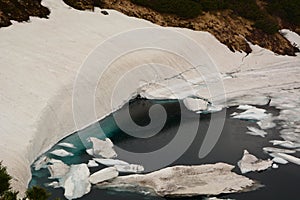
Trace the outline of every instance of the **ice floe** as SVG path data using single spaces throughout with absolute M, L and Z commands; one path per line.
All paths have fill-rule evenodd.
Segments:
M 240 110 L 245 110 L 254 109 L 255 107 L 251 105 L 240 105 L 236 108 Z
M 140 165 L 134 164 L 131 164 L 127 165 L 117 165 L 113 166 L 120 172 L 125 173 L 140 173 L 144 171 L 144 167 Z
M 271 114 L 267 114 L 265 109 L 257 108 L 253 106 L 243 105 L 238 109 L 247 110 L 241 113 L 236 113 L 232 114 L 232 117 L 236 119 L 250 120 L 254 120 L 259 121 L 264 119 L 270 117 Z
M 273 140 L 271 140 L 270 143 L 272 143 L 274 145 L 278 145 L 283 147 L 292 149 L 299 148 L 300 146 L 300 144 L 289 141 Z
M 216 163 L 218 164 L 213 164 L 193 166 L 177 166 L 165 168 L 145 175 L 136 175 L 120 176 L 110 181 L 97 184 L 97 187 L 101 189 L 108 189 L 141 192 L 148 192 L 153 195 L 172 197 L 187 197 L 203 195 L 216 195 L 230 193 L 241 192 L 254 186 L 255 182 L 246 177 L 237 174 L 231 171 L 235 167 L 224 163 Z
M 270 155 L 274 157 L 272 160 L 274 162 L 280 164 L 288 164 L 288 161 L 280 157 L 276 157 L 276 155 L 270 154 Z
M 270 129 L 276 127 L 276 122 L 275 124 L 274 119 L 271 114 L 270 116 L 269 114 L 269 116 L 257 122 L 258 126 L 262 129 L 264 130 L 266 129 Z
M 278 165 L 274 163 L 273 162 L 272 168 L 274 169 L 278 169 L 279 167 L 279 165 Z
M 117 154 L 113 148 L 114 145 L 113 144 L 109 138 L 105 138 L 105 140 L 101 140 L 97 138 L 93 137 L 90 137 L 89 140 L 93 145 L 93 154 L 95 157 L 112 158 L 116 157 L 117 155 Z
M 59 143 L 56 145 L 63 147 L 71 148 L 75 149 L 76 147 L 75 148 L 74 144 L 63 142 L 64 143 Z
M 130 164 L 126 162 L 121 160 L 115 159 L 105 159 L 97 158 L 93 158 L 93 160 L 103 165 L 109 166 L 122 165 L 128 165 Z
M 50 175 L 49 179 L 60 179 L 62 178 L 69 172 L 70 168 L 70 167 L 61 161 L 56 160 L 55 162 L 54 162 L 50 165 L 48 165 L 48 169 L 50 173 L 51 177 Z
M 60 179 L 60 184 L 64 189 L 64 196 L 68 199 L 76 199 L 81 197 L 90 192 L 91 188 L 91 185 L 89 181 L 90 172 L 86 164 L 80 164 L 78 165 L 71 165 L 70 170 L 64 177 Z
M 89 160 L 88 165 L 88 167 L 97 167 L 100 165 L 94 160 Z
M 91 156 L 94 156 L 93 149 L 86 149 L 86 153 Z
M 48 187 L 59 188 L 61 187 L 60 183 L 56 181 L 54 181 L 48 184 L 46 184 Z
M 282 153 L 273 153 L 269 155 L 275 158 L 281 158 L 287 161 L 295 164 L 300 165 L 300 158 L 298 158 L 294 156 L 288 154 Z
M 246 150 L 244 150 L 244 154 L 242 158 L 238 163 L 238 165 L 240 169 L 243 174 L 254 171 L 262 171 L 267 169 L 271 167 L 273 163 L 271 160 L 263 160 L 259 159 L 253 155 L 252 155 Z
M 46 156 L 41 156 L 33 165 L 35 170 L 37 171 L 43 168 L 47 168 L 47 164 L 50 160 L 50 158 Z
M 192 98 L 188 97 L 183 100 L 184 105 L 190 110 L 193 111 L 206 110 L 208 109 L 208 102 L 198 98 Z
M 93 174 L 89 177 L 89 180 L 91 184 L 95 184 L 100 183 L 104 181 L 110 180 L 117 177 L 119 174 L 119 173 L 115 167 L 110 167 L 103 169 Z
M 266 152 L 277 153 L 284 153 L 291 154 L 296 153 L 296 150 L 283 149 L 271 147 L 265 147 L 262 149 Z
M 59 149 L 55 150 L 51 152 L 50 153 L 57 156 L 62 157 L 73 156 L 74 154 L 67 151 L 63 149 Z
M 267 134 L 268 133 L 264 131 L 254 127 L 248 127 L 246 128 L 250 131 L 245 132 L 250 135 L 257 136 L 265 137 Z

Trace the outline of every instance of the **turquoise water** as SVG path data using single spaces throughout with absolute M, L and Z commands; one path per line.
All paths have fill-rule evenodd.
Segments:
M 237 162 L 241 159 L 244 149 L 262 159 L 266 159 L 270 157 L 263 152 L 262 148 L 270 145 L 269 141 L 273 139 L 279 139 L 279 127 L 267 130 L 268 134 L 266 138 L 257 137 L 245 134 L 247 131 L 247 126 L 256 126 L 256 121 L 243 121 L 231 118 L 230 114 L 234 112 L 240 112 L 235 107 L 227 109 L 227 115 L 225 124 L 220 138 L 217 144 L 207 157 L 203 159 L 198 159 L 198 153 L 209 124 L 212 120 L 210 114 L 197 114 L 186 109 L 182 109 L 177 101 L 154 101 L 142 99 L 137 99 L 130 102 L 129 106 L 132 119 L 141 126 L 146 125 L 150 122 L 148 111 L 152 105 L 158 103 L 163 106 L 167 112 L 168 116 L 166 124 L 159 134 L 147 139 L 138 139 L 128 135 L 119 129 L 111 115 L 99 122 L 85 129 L 79 133 L 75 133 L 59 142 L 65 142 L 74 144 L 77 149 L 64 148 L 75 156 L 61 158 L 48 153 L 54 150 L 63 148 L 55 145 L 46 155 L 52 158 L 63 160 L 67 164 L 73 164 L 86 163 L 93 158 L 85 152 L 85 148 L 91 148 L 85 139 L 89 137 L 104 137 L 98 133 L 103 133 L 112 140 L 115 145 L 126 150 L 136 152 L 149 152 L 161 148 L 170 142 L 174 137 L 177 131 L 182 115 L 186 123 L 198 120 L 200 123 L 197 135 L 194 141 L 187 151 L 177 160 L 173 162 L 170 166 L 178 165 L 182 164 L 186 165 L 225 162 L 236 166 Z M 298 184 L 300 180 L 299 167 L 290 163 L 275 170 L 268 170 L 261 173 L 250 173 L 245 175 L 260 182 L 266 186 L 256 191 L 246 193 L 226 195 L 220 196 L 224 198 L 229 198 L 250 200 L 255 199 L 282 199 L 288 196 L 291 199 L 297 199 L 298 195 Z M 118 192 L 93 188 L 91 193 L 80 199 L 95 199 L 113 200 L 117 199 L 128 200 L 151 200 L 166 199 L 168 198 L 153 197 L 140 194 L 124 192 Z M 30 185 L 39 185 L 44 187 L 52 193 L 52 199 L 58 197 L 64 200 L 63 193 L 63 189 L 55 189 L 44 186 L 52 181 L 47 179 L 50 175 L 47 169 L 43 169 L 39 171 L 32 170 L 32 179 Z M 278 115 L 278 110 L 271 107 L 263 107 L 270 113 L 274 115 Z M 91 173 L 99 170 L 106 166 L 100 166 L 96 168 L 90 168 Z M 194 197 L 181 199 L 190 200 L 202 199 L 202 197 Z M 236 167 L 233 171 L 240 173 Z M 116 112 L 122 112 L 123 108 Z M 100 130 L 101 125 L 103 132 Z

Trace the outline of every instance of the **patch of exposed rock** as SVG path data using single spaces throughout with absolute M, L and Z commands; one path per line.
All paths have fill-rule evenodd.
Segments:
M 46 18 L 50 13 L 49 9 L 41 5 L 41 0 L 0 0 L 0 27 L 5 27 L 11 25 L 11 20 L 14 20 L 19 22 L 28 21 L 30 16 L 35 16 L 43 18 Z
M 102 0 L 102 8 L 115 9 L 129 16 L 145 19 L 159 25 L 164 26 L 180 27 L 200 31 L 207 31 L 212 34 L 222 43 L 226 45 L 233 51 L 243 51 L 247 53 L 253 52 L 252 50 L 247 42 L 248 41 L 270 50 L 278 54 L 287 55 L 295 55 L 299 50 L 292 45 L 288 40 L 279 33 L 270 35 L 254 27 L 252 22 L 236 15 L 232 11 L 228 10 L 221 11 L 212 13 L 206 12 L 199 16 L 193 19 L 183 19 L 174 15 L 168 14 L 162 14 L 151 9 L 134 4 L 129 0 Z
M 185 197 L 203 195 L 216 195 L 226 193 L 230 193 L 241 192 L 254 186 L 255 182 L 246 177 L 237 174 L 231 171 L 235 167 L 231 165 L 223 163 L 219 163 L 215 164 L 211 164 L 195 166 L 177 166 L 166 168 L 144 175 L 138 175 L 120 176 L 109 181 L 97 184 L 98 188 L 106 189 L 141 192 L 146 192 L 154 195 L 172 197 Z

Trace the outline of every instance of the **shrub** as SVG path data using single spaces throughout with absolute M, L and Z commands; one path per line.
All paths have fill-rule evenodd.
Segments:
M 5 200 L 17 200 L 17 198 L 18 192 L 11 191 L 7 191 L 5 192 L 4 193 L 4 194 L 2 198 L 0 198 L 0 199 Z
M 10 181 L 12 178 L 7 172 L 7 168 L 3 166 L 2 167 L 2 162 L 0 162 L 0 200 L 17 200 L 17 198 L 18 192 L 12 191 L 11 192 Z M 36 187 L 36 186 L 32 188 L 27 190 L 26 193 L 26 198 L 24 199 L 35 200 L 47 200 L 50 196 L 50 195 L 44 188 L 38 187 Z
M 35 186 L 31 188 L 26 191 L 26 198 L 28 198 L 30 200 L 47 200 L 50 196 L 50 194 L 43 188 L 36 186 Z
M 268 12 L 283 19 L 285 21 L 297 26 L 300 26 L 300 5 L 299 0 L 266 0 L 267 4 L 267 8 Z
M 202 11 L 201 5 L 198 3 L 192 0 L 130 0 L 134 3 L 141 6 L 148 7 L 156 11 L 161 13 L 172 14 L 176 15 L 182 18 L 188 19 L 189 18 L 194 18 L 200 15 Z
M 2 166 L 2 162 L 0 162 L 0 197 L 3 196 L 6 191 L 10 190 L 10 181 L 12 178 L 7 172 L 7 171 L 6 167 Z
M 255 22 L 254 26 L 259 29 L 260 29 L 266 33 L 271 34 L 277 33 L 279 31 L 279 27 L 276 21 L 273 20 L 267 17 L 265 18 L 263 18 L 256 21 Z

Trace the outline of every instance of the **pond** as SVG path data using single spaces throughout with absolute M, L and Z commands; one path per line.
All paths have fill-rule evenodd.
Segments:
M 177 132 L 180 123 L 189 123 L 199 121 L 199 125 L 197 135 L 192 144 L 182 156 L 168 166 L 183 165 L 211 164 L 219 162 L 225 162 L 236 166 L 238 161 L 241 159 L 244 150 L 248 150 L 252 154 L 261 159 L 272 158 L 264 152 L 262 148 L 272 146 L 269 141 L 271 140 L 280 139 L 279 132 L 281 128 L 277 125 L 276 127 L 266 130 L 267 134 L 266 138 L 245 134 L 248 131 L 247 126 L 258 127 L 255 121 L 234 119 L 230 115 L 235 112 L 243 112 L 235 107 L 227 108 L 225 123 L 220 137 L 217 143 L 211 152 L 205 158 L 200 159 L 198 154 L 209 125 L 214 122 L 217 118 L 211 118 L 211 114 L 198 114 L 180 106 L 180 102 L 173 100 L 151 100 L 136 98 L 116 112 L 123 112 L 129 106 L 130 114 L 135 123 L 141 126 L 149 125 L 150 119 L 148 113 L 150 107 L 156 104 L 162 105 L 165 109 L 167 113 L 167 120 L 162 130 L 157 134 L 149 138 L 136 138 L 127 134 L 120 129 L 114 119 L 112 114 L 95 124 L 79 132 L 76 132 L 59 142 L 72 143 L 76 148 L 71 148 L 54 145 L 45 155 L 51 158 L 58 159 L 69 165 L 82 163 L 86 163 L 93 158 L 86 153 L 87 145 L 85 139 L 89 137 L 98 137 L 100 140 L 100 126 L 107 137 L 117 146 L 128 151 L 139 153 L 150 152 L 161 148 L 168 144 L 173 139 Z M 228 198 L 245 200 L 262 199 L 282 199 L 286 198 L 293 199 L 298 199 L 298 184 L 300 180 L 299 166 L 290 163 L 286 165 L 280 165 L 278 169 L 271 169 L 261 172 L 252 172 L 244 175 L 258 181 L 264 186 L 255 191 L 243 193 L 225 195 L 221 195 L 220 198 Z M 118 199 L 127 200 L 149 200 L 168 199 L 166 198 L 149 196 L 136 193 L 101 190 L 93 187 L 91 192 L 80 199 L 86 200 L 89 199 L 97 199 L 114 200 Z M 47 169 L 43 169 L 36 171 L 32 165 L 32 179 L 29 186 L 38 185 L 44 187 L 52 194 L 51 199 L 59 198 L 64 199 L 62 188 L 56 189 L 46 186 L 54 180 L 49 180 L 50 173 Z M 53 150 L 62 148 L 75 155 L 73 156 L 63 157 L 63 158 L 50 154 Z M 260 106 L 274 116 L 278 115 L 279 111 L 273 107 L 267 106 Z M 99 164 L 99 167 L 90 168 L 90 172 L 93 173 L 105 167 Z M 190 199 L 202 199 L 202 197 L 195 197 L 191 198 L 180 198 L 185 200 Z M 236 167 L 233 171 L 241 175 L 240 169 Z M 300 156 L 298 151 L 296 156 Z M 122 160 L 122 156 L 117 158 Z M 137 159 L 135 163 L 140 163 Z

